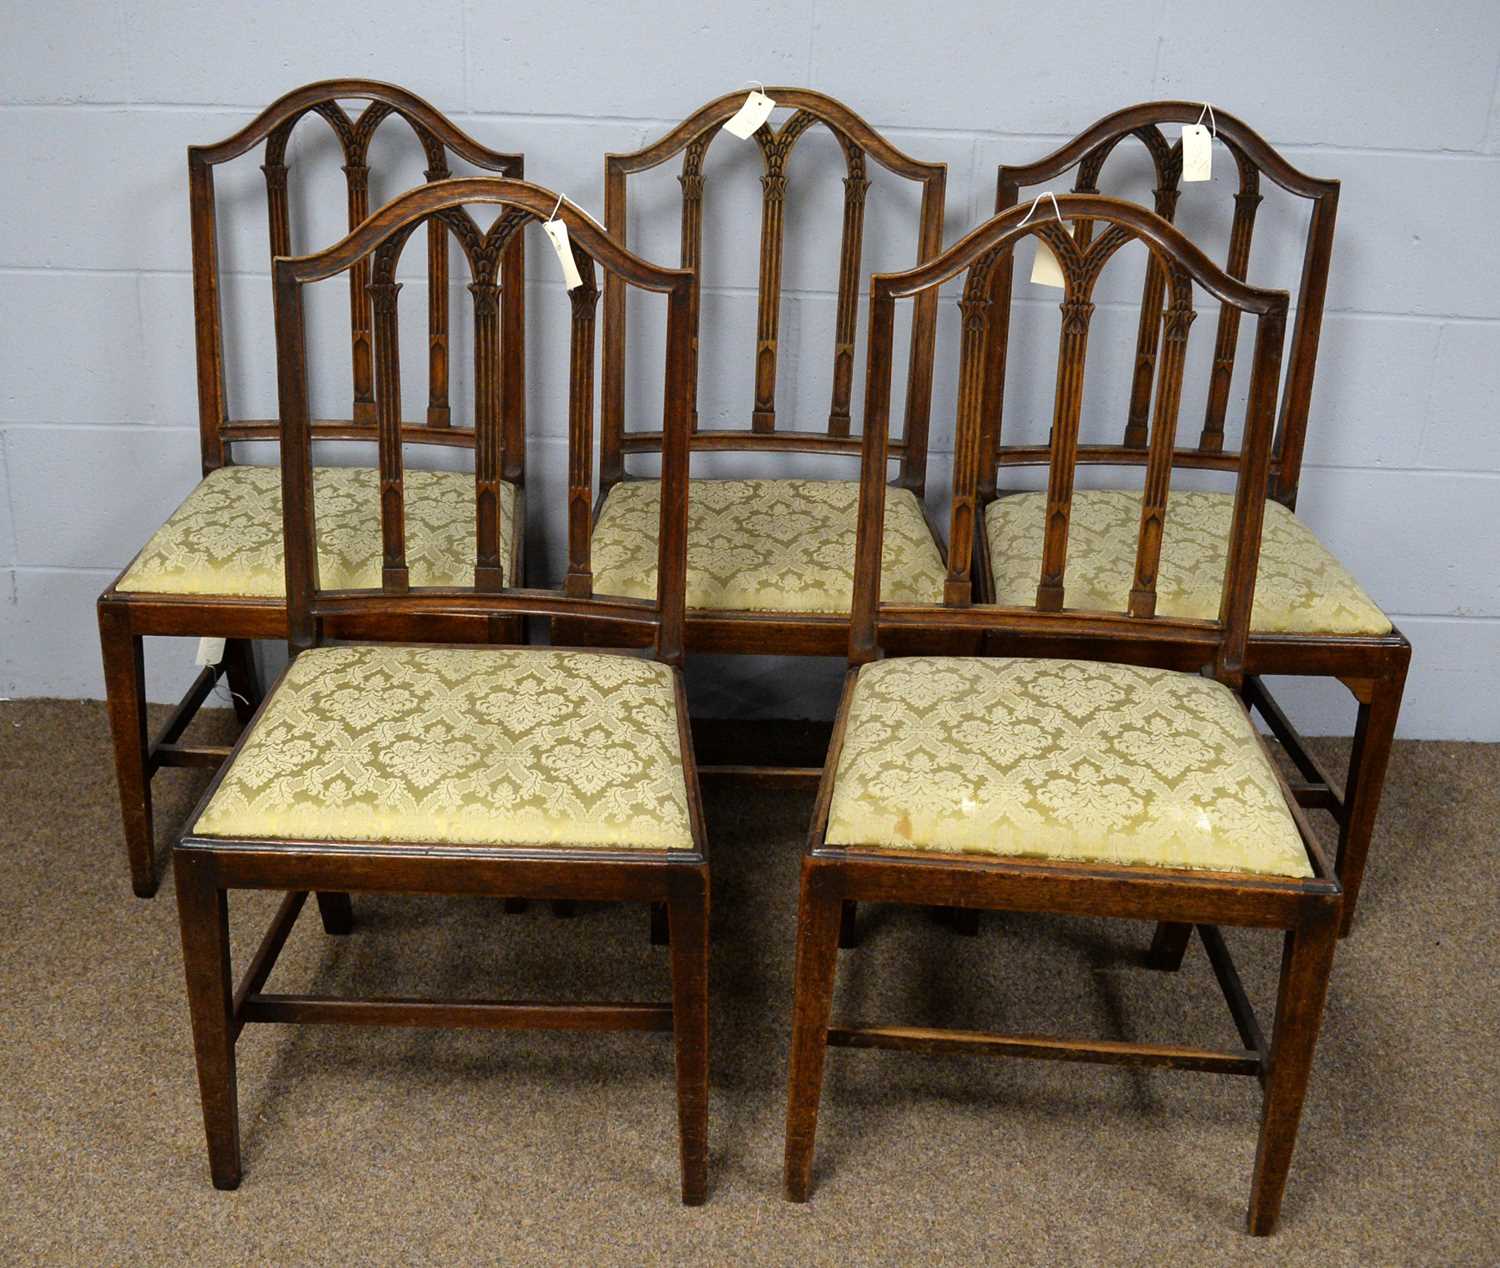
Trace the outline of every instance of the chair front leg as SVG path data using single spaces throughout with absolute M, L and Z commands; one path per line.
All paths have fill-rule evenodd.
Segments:
M 798 923 L 793 1028 L 792 1032 L 784 1171 L 784 1194 L 790 1201 L 805 1202 L 810 1195 L 816 1131 L 833 994 L 843 904 L 841 896 L 827 883 L 827 869 L 809 859 L 804 864 Z
M 1286 932 L 1268 1074 L 1264 1090 L 1263 1111 L 1247 1219 L 1248 1232 L 1258 1236 L 1269 1235 L 1275 1228 L 1288 1175 L 1323 1012 L 1339 925 L 1339 909 L 1322 908 L 1299 928 Z
M 132 632 L 127 612 L 120 606 L 100 604 L 98 612 L 107 707 L 111 731 L 124 834 L 133 890 L 138 897 L 152 897 L 159 886 L 155 865 L 155 842 L 152 816 L 149 757 L 150 747 L 144 676 L 143 639 Z
M 673 1021 L 678 1109 L 682 1202 L 688 1205 L 701 1205 L 707 1197 L 707 1172 L 709 1029 L 709 892 L 706 874 L 699 872 L 690 879 L 676 878 L 668 905 L 668 917 L 673 999 Z
M 1347 936 L 1351 927 L 1374 829 L 1404 689 L 1405 667 L 1398 673 L 1368 682 L 1370 702 L 1360 702 L 1349 764 L 1336 867 L 1344 892 L 1343 922 L 1339 936 Z
M 191 859 L 179 851 L 173 860 L 183 953 L 203 1117 L 209 1153 L 212 1182 L 217 1189 L 235 1189 L 241 1181 L 241 1165 L 233 1025 L 233 989 L 231 984 L 227 894 L 215 886 L 202 861 Z

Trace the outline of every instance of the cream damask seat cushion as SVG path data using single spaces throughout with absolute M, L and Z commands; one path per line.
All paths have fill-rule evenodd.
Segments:
M 285 592 L 281 482 L 279 468 L 234 465 L 211 472 L 145 545 L 116 588 L 121 591 L 172 594 L 283 597 Z M 473 474 L 409 469 L 404 473 L 407 560 L 411 586 L 472 586 L 475 560 L 475 491 Z M 320 583 L 328 589 L 379 589 L 382 555 L 378 474 L 373 468 L 318 468 L 313 472 Z M 501 558 L 508 561 L 514 532 L 515 486 L 501 483 Z
M 1392 624 L 1350 574 L 1305 525 L 1280 503 L 1267 501 L 1252 621 L 1252 632 L 1340 635 L 1386 635 Z M 1159 567 L 1157 613 L 1167 617 L 1213 619 L 1218 616 L 1233 506 L 1233 494 L 1192 491 L 1170 492 Z M 1125 611 L 1133 582 L 1141 503 L 1140 492 L 1112 490 L 1076 491 L 1072 503 L 1064 587 L 1064 606 L 1075 609 Z M 987 507 L 985 527 L 998 604 L 1034 606 L 1040 572 L 1045 530 L 1046 495 L 1038 491 L 1001 497 Z
M 827 843 L 1214 870 L 1305 877 L 1313 872 L 1277 778 L 1238 698 L 1219 682 L 1179 672 L 1074 660 L 907 657 L 867 664 L 857 677 L 837 769 L 826 837 Z
M 790 479 L 690 480 L 687 603 L 689 609 L 849 614 L 852 603 L 858 482 Z M 641 480 L 619 483 L 608 494 L 591 538 L 595 593 L 647 599 L 656 595 L 660 482 Z M 886 602 L 941 603 L 946 572 L 942 557 L 913 492 L 893 487 L 887 491 L 881 593 Z
M 388 646 L 325 647 L 304 652 L 291 665 L 192 831 L 195 835 L 229 838 L 673 849 L 693 846 L 672 670 L 658 663 L 626 655 L 529 649 L 450 649 Z

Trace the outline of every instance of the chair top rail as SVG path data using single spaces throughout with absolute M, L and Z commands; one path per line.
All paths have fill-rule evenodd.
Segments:
M 340 134 L 346 127 L 352 131 L 355 126 L 334 104 L 340 100 L 365 100 L 386 108 L 375 122 L 391 111 L 404 117 L 421 138 L 424 132 L 462 158 L 486 170 L 519 177 L 523 169 L 523 155 L 492 150 L 464 132 L 428 102 L 400 86 L 373 80 L 347 78 L 317 81 L 287 92 L 236 133 L 216 143 L 188 147 L 190 160 L 209 165 L 221 164 L 243 155 L 277 131 L 294 123 L 309 112 L 319 113 Z M 322 108 L 332 105 L 335 110 L 325 112 Z M 349 136 L 339 136 L 347 145 Z
M 1025 186 L 1056 179 L 1089 158 L 1099 147 L 1111 144 L 1138 130 L 1164 123 L 1196 123 L 1204 113 L 1205 103 L 1169 100 L 1136 104 L 1103 117 L 1064 145 L 1040 158 L 1026 164 L 1005 164 L 1000 167 L 1000 181 Z M 1318 198 L 1339 192 L 1340 181 L 1315 177 L 1296 168 L 1258 133 L 1233 114 L 1213 106 L 1215 132 L 1233 146 L 1279 187 L 1304 198 Z M 1169 150 L 1180 157 L 1180 141 L 1173 143 Z
M 926 163 L 903 152 L 846 105 L 818 91 L 793 87 L 771 86 L 762 90 L 782 108 L 805 112 L 839 132 L 893 174 L 917 181 L 928 181 L 946 174 L 946 163 Z M 635 152 L 606 154 L 606 166 L 627 175 L 650 170 L 671 159 L 707 134 L 715 132 L 742 106 L 747 92 L 741 89 L 707 103 L 660 138 Z

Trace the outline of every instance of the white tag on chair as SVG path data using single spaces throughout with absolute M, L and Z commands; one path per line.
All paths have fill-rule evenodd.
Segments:
M 563 197 L 559 195 L 558 204 L 551 217 L 541 225 L 556 254 L 563 271 L 565 287 L 569 292 L 582 284 L 582 279 L 573 256 L 566 224 L 555 218 Z
M 200 638 L 194 662 L 199 666 L 210 667 L 220 664 L 225 654 L 226 640 L 222 638 Z
M 1029 280 L 1035 284 L 1058 288 L 1065 288 L 1065 282 L 1060 265 L 1054 253 L 1044 240 L 1037 236 L 1035 240 L 1036 248 Z M 1069 236 L 1073 236 L 1073 225 L 1069 222 L 1064 227 Z
M 1216 135 L 1216 122 L 1213 117 L 1212 107 L 1206 102 L 1196 123 L 1183 126 L 1181 136 L 1182 158 L 1182 181 L 1206 181 L 1211 180 L 1212 142 Z M 1203 125 L 1202 120 L 1206 112 L 1214 131 Z
M 741 139 L 749 139 L 766 121 L 775 108 L 776 103 L 761 90 L 757 89 L 751 91 L 737 113 L 724 124 L 724 130 Z
M 1065 280 L 1055 255 L 1042 238 L 1034 235 L 1036 247 L 1030 277 L 1032 283 L 1058 288 L 1065 288 Z M 1055 195 L 1049 191 L 1044 191 L 1036 196 L 1030 208 L 1018 227 L 1023 227 L 1031 221 L 1043 199 L 1050 199 L 1055 216 L 1069 236 L 1073 236 L 1073 224 L 1063 220 Z

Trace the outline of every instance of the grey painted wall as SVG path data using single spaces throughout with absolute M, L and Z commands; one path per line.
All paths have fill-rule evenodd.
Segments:
M 1209 98 L 1257 127 L 1303 169 L 1344 181 L 1337 249 L 1313 412 L 1301 511 L 1412 638 L 1417 650 L 1401 727 L 1405 736 L 1500 738 L 1500 419 L 1500 292 L 1494 209 L 1500 204 L 1500 5 L 1484 0 L 1427 4 L 1155 0 L 1129 5 L 862 5 L 849 0 L 752 0 L 712 6 L 508 6 L 459 0 L 209 4 L 167 0 L 132 5 L 59 0 L 7 7 L 0 51 L 0 297 L 0 695 L 97 696 L 101 691 L 92 600 L 197 479 L 184 145 L 224 137 L 289 86 L 335 74 L 383 77 L 419 91 L 487 144 L 526 152 L 529 175 L 601 213 L 601 154 L 640 146 L 706 100 L 754 78 L 817 87 L 846 101 L 913 155 L 948 162 L 948 240 L 988 212 L 997 162 L 1038 156 L 1109 109 L 1155 97 Z M 751 395 L 758 196 L 753 153 L 726 137 L 713 149 L 702 396 L 706 418 L 742 424 Z M 779 404 L 816 427 L 828 393 L 839 188 L 832 164 L 817 179 L 819 138 L 793 164 Z M 258 159 L 220 182 L 232 398 L 238 411 L 274 412 L 274 377 Z M 565 314 L 553 261 L 538 238 L 531 267 L 531 543 L 537 579 L 555 578 L 565 392 Z M 768 713 L 829 710 L 839 667 L 712 661 L 694 667 L 698 707 Z M 1127 265 L 1103 295 L 1086 398 L 1101 435 L 1118 430 L 1134 313 Z M 1009 417 L 1046 417 L 1055 301 L 1024 284 Z M 1269 197 L 1259 227 L 1251 280 L 1295 287 L 1300 212 Z M 911 261 L 910 199 L 876 180 L 866 270 Z M 934 415 L 934 506 L 941 506 L 952 432 L 955 305 L 944 303 Z M 633 245 L 655 258 L 675 261 L 676 231 L 669 176 L 641 183 Z M 333 409 L 348 378 L 340 291 L 318 300 L 317 392 Z M 312 249 L 338 234 L 343 198 L 336 169 L 303 196 L 298 243 Z M 1353 714 L 1336 684 L 1297 684 L 1292 704 L 1314 733 L 1348 731 Z M 172 699 L 192 672 L 190 646 L 163 642 L 148 649 L 152 695 Z M 1221 189 L 1188 186 L 1181 221 L 1206 238 L 1223 231 Z M 656 362 L 642 309 L 630 400 L 649 419 Z M 1116 191 L 1143 193 L 1144 174 L 1121 154 Z M 378 197 L 421 179 L 414 153 Z M 323 141 L 306 127 L 294 153 L 306 160 Z M 421 279 L 411 278 L 406 313 L 421 316 Z M 1194 330 L 1201 357 L 1213 322 L 1207 315 Z

